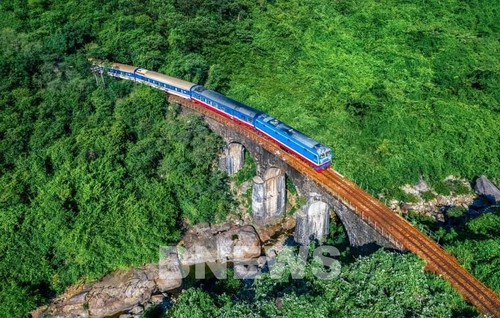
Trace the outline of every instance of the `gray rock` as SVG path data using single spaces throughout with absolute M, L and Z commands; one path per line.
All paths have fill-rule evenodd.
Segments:
M 253 227 L 248 225 L 244 226 L 239 226 L 233 225 L 229 228 L 223 228 L 219 227 L 199 229 L 194 228 L 185 233 L 183 240 L 184 246 L 178 246 L 180 264 L 186 266 L 205 263 L 225 263 L 229 261 L 248 261 L 260 256 L 261 249 L 260 240 L 258 235 Z
M 87 299 L 90 315 L 99 317 L 114 315 L 123 311 L 129 310 L 138 304 L 146 302 L 157 289 L 155 282 L 148 279 L 147 271 L 156 266 L 152 266 L 145 269 L 137 269 L 126 271 L 119 270 L 108 275 L 98 282 L 94 284 L 88 295 Z
M 150 303 L 154 305 L 158 305 L 163 303 L 165 299 L 165 297 L 164 296 L 160 294 L 161 295 L 153 295 L 150 300 Z
M 255 279 L 260 273 L 260 271 L 257 266 L 252 264 L 248 265 L 240 264 L 235 264 L 234 267 L 234 277 L 238 279 Z
M 477 178 L 474 188 L 474 189 L 478 195 L 481 195 L 485 197 L 492 204 L 500 204 L 500 190 L 484 175 Z
M 427 183 L 426 181 L 421 178 L 414 186 L 413 188 L 417 191 L 421 193 L 426 192 L 430 190 L 430 188 Z
M 259 268 L 264 268 L 266 264 L 267 260 L 266 256 L 260 256 L 257 260 L 257 264 Z
M 149 264 L 142 268 L 127 270 L 119 270 L 107 275 L 101 280 L 76 291 L 70 291 L 62 295 L 49 306 L 40 310 L 33 316 L 40 317 L 48 316 L 53 318 L 74 317 L 96 317 L 113 316 L 123 312 L 129 311 L 133 314 L 137 314 L 139 309 L 144 310 L 141 305 L 149 301 L 153 293 L 170 289 L 180 286 L 182 279 L 180 275 L 174 279 L 171 278 L 167 283 L 160 276 L 159 265 Z M 168 268 L 179 268 L 178 260 L 172 257 L 167 260 L 175 264 L 164 265 Z
M 178 246 L 179 259 L 181 264 L 185 266 L 188 266 L 196 264 L 211 262 L 216 262 L 218 253 L 217 248 L 217 243 L 216 238 L 209 227 L 207 228 L 201 228 L 193 227 L 187 231 L 183 238 L 183 246 Z
M 136 315 L 142 313 L 144 311 L 144 307 L 139 305 L 134 306 L 131 310 L 130 308 L 129 312 L 131 314 Z

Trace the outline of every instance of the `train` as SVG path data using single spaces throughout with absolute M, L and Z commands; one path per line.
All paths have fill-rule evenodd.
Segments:
M 105 73 L 110 76 L 129 80 L 147 85 L 188 100 L 212 111 L 257 132 L 277 144 L 286 151 L 296 156 L 312 167 L 315 171 L 320 172 L 330 167 L 333 154 L 332 150 L 326 146 L 296 130 L 275 118 L 263 112 L 197 84 L 156 72 L 133 66 L 119 63 L 113 63 L 102 67 Z

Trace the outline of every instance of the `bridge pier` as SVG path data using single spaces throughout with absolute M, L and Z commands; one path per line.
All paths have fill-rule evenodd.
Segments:
M 226 172 L 230 176 L 235 174 L 243 167 L 245 160 L 244 153 L 244 146 L 240 143 L 232 142 L 228 144 L 219 160 L 219 166 L 221 170 Z
M 253 178 L 252 201 L 252 215 L 255 222 L 261 225 L 267 224 L 279 221 L 284 217 L 286 198 L 286 191 L 285 174 L 281 169 L 275 168 L 268 168 L 263 177 L 257 176 Z
M 307 202 L 296 215 L 296 225 L 294 235 L 295 241 L 303 245 L 308 245 L 311 240 L 316 240 L 322 244 L 325 240 L 329 230 L 329 205 L 322 200 L 321 195 L 315 193 L 311 193 Z

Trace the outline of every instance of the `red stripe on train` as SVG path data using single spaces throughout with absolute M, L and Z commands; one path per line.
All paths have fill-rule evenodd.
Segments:
M 295 153 L 301 160 L 305 162 L 312 167 L 315 171 L 320 172 L 326 169 L 330 166 L 330 163 L 325 163 L 321 165 L 317 165 L 313 163 L 296 151 L 287 146 L 279 141 L 273 138 L 262 130 L 257 129 L 252 125 L 236 117 L 229 115 L 223 111 L 213 106 L 200 101 L 196 99 L 192 98 L 192 101 L 207 109 L 211 110 L 224 117 L 230 119 L 251 129 L 256 131 L 260 134 L 278 144 L 287 151 Z

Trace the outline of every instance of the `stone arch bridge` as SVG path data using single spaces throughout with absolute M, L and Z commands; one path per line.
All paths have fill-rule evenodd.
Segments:
M 252 156 L 256 166 L 256 175 L 253 179 L 252 194 L 252 214 L 254 222 L 260 225 L 264 225 L 281 221 L 285 214 L 286 196 L 287 192 L 286 185 L 286 177 L 292 181 L 299 195 L 306 199 L 306 203 L 296 215 L 296 225 L 295 238 L 297 242 L 307 245 L 312 238 L 322 242 L 328 233 L 330 214 L 332 210 L 343 224 L 347 232 L 350 244 L 356 247 L 366 247 L 374 244 L 390 248 L 400 248 L 390 242 L 356 214 L 350 207 L 321 188 L 292 166 L 266 149 L 256 141 L 237 131 L 229 129 L 224 125 L 211 118 L 205 118 L 206 121 L 211 129 L 222 137 L 226 145 L 223 153 L 219 160 L 219 167 L 230 175 L 237 173 L 243 166 L 245 159 L 245 151 Z
M 443 277 L 466 299 L 472 303 L 483 313 L 500 318 L 500 297 L 463 268 L 454 257 L 431 239 L 352 182 L 331 169 L 326 170 L 321 174 L 316 172 L 300 160 L 284 151 L 280 147 L 254 132 L 185 99 L 170 95 L 169 100 L 205 116 L 206 121 L 212 130 L 220 135 L 226 141 L 226 147 L 223 155 L 220 159 L 220 166 L 230 174 L 234 174 L 242 167 L 244 160 L 244 148 L 253 157 L 256 164 L 256 175 L 253 180 L 252 199 L 252 209 L 254 221 L 259 224 L 275 222 L 283 217 L 286 199 L 286 185 L 285 178 L 290 178 L 301 195 L 307 198 L 305 206 L 296 216 L 295 240 L 306 245 L 311 239 L 324 240 L 328 230 L 329 210 L 333 209 L 347 231 L 350 244 L 357 247 L 366 247 L 372 245 L 377 245 L 395 249 L 411 251 L 426 261 L 426 269 Z

